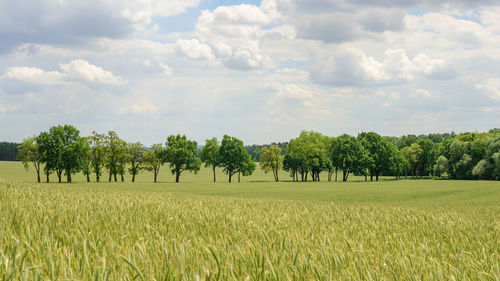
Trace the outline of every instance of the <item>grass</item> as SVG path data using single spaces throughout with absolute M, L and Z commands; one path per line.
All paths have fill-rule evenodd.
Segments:
M 253 176 L 242 178 L 242 184 L 228 184 L 222 175 L 217 176 L 221 183 L 211 183 L 210 171 L 203 168 L 199 175 L 184 174 L 179 185 L 164 167 L 160 174 L 161 183 L 153 184 L 151 174 L 142 174 L 136 183 L 86 183 L 80 175 L 73 184 L 34 184 L 34 171 L 25 172 L 19 163 L 0 162 L 0 280 L 500 280 L 500 183 L 485 181 L 383 180 L 377 183 L 363 182 L 361 177 L 346 183 L 312 183 L 272 182 L 272 176 L 258 171 Z M 282 173 L 281 179 L 289 179 Z

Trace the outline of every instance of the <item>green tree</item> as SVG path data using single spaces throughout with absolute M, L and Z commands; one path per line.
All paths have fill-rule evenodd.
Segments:
M 197 141 L 188 140 L 185 135 L 172 135 L 167 138 L 165 152 L 165 156 L 166 162 L 168 162 L 171 169 L 172 174 L 175 174 L 175 181 L 179 183 L 180 176 L 183 171 L 188 171 L 196 173 L 200 170 L 201 161 L 197 157 L 198 152 L 197 149 Z
M 283 161 L 283 169 L 286 171 L 290 172 L 290 176 L 291 176 L 294 182 L 299 181 L 298 176 L 299 171 L 302 164 L 305 160 L 302 158 L 305 158 L 301 155 L 287 152 L 284 156 Z
M 216 169 L 219 165 L 219 155 L 218 157 L 220 146 L 217 139 L 215 137 L 211 139 L 207 139 L 205 144 L 202 149 L 201 154 L 201 161 L 205 163 L 205 167 L 211 166 L 213 173 L 213 179 L 215 184 L 216 180 Z
M 244 146 L 242 141 L 234 137 L 224 135 L 219 150 L 219 162 L 221 167 L 223 167 L 223 171 L 228 175 L 229 179 L 229 183 L 231 183 L 232 176 L 236 173 L 244 171 L 247 172 L 251 169 L 245 170 L 245 164 L 247 169 L 252 167 L 248 162 L 248 158 L 252 163 L 250 156 Z
M 462 158 L 467 152 L 467 143 L 457 139 L 452 141 L 450 145 L 449 153 L 450 157 L 448 158 L 449 160 L 449 170 L 448 175 L 453 178 L 458 178 L 457 172 L 458 170 L 458 164 L 462 159 Z M 463 164 L 461 168 L 463 169 Z
M 126 163 L 126 156 L 125 158 L 126 150 L 126 146 L 127 146 L 126 142 L 118 137 L 117 133 L 113 131 L 109 131 L 106 137 L 106 158 L 105 165 L 108 169 L 109 175 L 108 181 L 111 182 L 113 175 L 115 183 L 117 180 L 117 176 L 119 173 L 122 174 L 124 173 L 124 163 Z
M 141 168 L 144 163 L 144 146 L 143 144 L 139 142 L 134 142 L 136 143 L 128 143 L 128 150 L 130 165 L 129 172 L 132 176 L 132 182 L 135 182 L 135 178 L 138 173 L 140 172 Z
M 266 173 L 272 171 L 275 181 L 278 182 L 279 178 L 278 174 L 280 169 L 282 168 L 282 163 L 281 148 L 275 145 L 270 145 L 272 146 L 262 148 L 260 155 L 260 166 L 262 170 Z
M 434 175 L 438 177 L 440 177 L 445 173 L 448 171 L 448 164 L 449 166 L 448 160 L 445 156 L 441 155 L 442 156 L 439 156 L 434 167 Z
M 406 178 L 408 174 L 408 170 L 411 171 L 412 178 L 419 177 L 418 168 L 420 157 L 423 153 L 422 149 L 418 143 L 413 143 L 409 146 L 405 147 L 401 150 L 401 152 L 405 160 L 405 178 Z
M 250 176 L 254 171 L 256 167 L 256 165 L 254 161 L 252 159 L 249 153 L 247 152 L 244 156 L 245 159 L 244 160 L 241 164 L 241 165 L 238 169 L 238 183 L 240 183 L 240 175 L 246 176 Z
M 102 169 L 106 162 L 107 155 L 106 140 L 106 135 L 97 133 L 93 131 L 91 136 L 88 137 L 90 148 L 90 155 L 92 170 L 96 176 L 96 182 L 99 182 L 102 174 Z
M 23 162 L 22 163 L 27 171 L 30 163 L 31 163 L 35 169 L 37 176 L 37 182 L 39 183 L 41 182 L 40 173 L 40 168 L 42 161 L 42 156 L 39 150 L 37 142 L 35 136 L 30 138 L 26 138 L 18 147 L 17 159 Z
M 144 168 L 145 170 L 153 172 L 154 178 L 154 183 L 158 182 L 157 181 L 157 177 L 159 173 L 161 167 L 164 162 L 164 150 L 162 144 L 153 144 L 151 148 L 151 150 L 146 150 L 144 153 Z
M 367 164 L 370 161 L 367 161 L 368 155 L 364 148 L 358 140 L 358 139 L 352 136 L 344 134 L 333 140 L 331 147 L 331 160 L 334 166 L 338 168 L 343 174 L 343 182 L 347 181 L 348 177 L 351 173 L 362 174 L 367 168 Z
M 299 166 L 298 173 L 300 173 L 302 181 L 307 181 L 309 173 L 311 176 L 313 181 L 320 181 L 320 172 L 328 170 L 329 160 L 329 155 L 328 150 L 332 139 L 315 131 L 302 131 L 298 138 L 290 140 L 287 146 L 287 154 L 292 154 L 296 155 L 295 160 L 301 159 L 302 161 Z
M 91 146 L 91 141 L 90 137 L 85 137 L 84 139 L 84 143 L 83 152 L 81 160 L 81 168 L 82 172 L 86 177 L 87 182 L 90 182 L 90 175 L 92 172 L 92 163 Z
M 416 143 L 419 145 L 422 150 L 422 152 L 418 157 L 417 171 L 416 171 L 419 177 L 426 176 L 430 175 L 432 173 L 434 165 L 436 161 L 436 149 L 434 143 L 430 139 L 426 138 L 419 138 Z

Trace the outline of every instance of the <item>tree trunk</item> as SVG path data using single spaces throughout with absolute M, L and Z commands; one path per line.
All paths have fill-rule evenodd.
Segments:
M 338 170 L 336 167 L 335 172 L 335 182 L 337 182 L 337 178 Z
M 87 176 L 87 182 L 90 182 L 90 175 L 88 172 L 86 176 Z
M 109 175 L 109 182 L 113 181 L 112 180 L 112 171 L 110 168 Z
M 373 181 L 373 171 L 370 171 L 370 181 Z M 365 179 L 365 181 L 366 181 L 366 180 Z
M 379 179 L 379 173 L 377 170 L 376 175 L 376 181 L 380 180 Z
M 157 175 L 158 175 L 157 171 L 154 171 L 154 183 L 158 182 L 157 181 Z
M 238 183 L 240 183 L 240 180 L 241 172 L 238 172 Z
M 317 173 L 317 177 L 316 175 L 317 178 L 317 181 L 320 182 L 320 173 Z
M 58 182 L 61 183 L 62 181 L 62 172 L 56 171 L 58 178 Z
M 117 182 L 117 173 L 113 173 L 114 178 L 114 182 Z
M 214 184 L 216 181 L 216 168 L 214 164 L 213 169 L 213 174 Z
M 124 182 L 124 174 L 120 174 L 121 176 L 121 182 Z
M 367 174 L 365 174 L 365 182 L 367 182 Z
M 180 182 L 179 181 L 180 176 L 180 172 L 178 171 L 176 171 L 176 183 Z
M 48 173 L 46 173 L 46 183 L 49 183 L 50 181 L 49 176 L 51 175 Z
M 68 173 L 67 176 L 67 182 L 70 183 L 71 183 L 71 173 Z
M 229 172 L 229 183 L 231 183 L 232 174 L 233 173 Z
M 37 173 L 37 179 L 38 183 L 41 183 L 40 172 L 38 168 Z
M 99 174 L 97 172 L 96 174 L 96 182 L 99 182 L 100 178 Z
M 135 175 L 137 174 L 133 173 L 132 174 L 132 180 L 130 181 L 135 182 Z

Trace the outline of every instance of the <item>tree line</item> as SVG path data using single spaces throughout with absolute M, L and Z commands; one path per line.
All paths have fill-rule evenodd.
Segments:
M 18 143 L 6 142 L 0 142 L 0 161 L 16 161 L 17 158 L 16 158 L 18 150 Z
M 141 170 L 151 171 L 155 183 L 161 168 L 164 164 L 168 165 L 177 183 L 184 171 L 197 173 L 202 163 L 213 171 L 213 181 L 216 182 L 216 168 L 221 168 L 231 182 L 234 176 L 238 177 L 251 175 L 256 167 L 255 159 L 259 161 L 260 168 L 266 173 L 272 172 L 275 181 L 279 181 L 279 171 L 284 170 L 288 172 L 293 181 L 320 181 L 324 175 L 328 181 L 347 181 L 350 175 L 364 176 L 365 181 L 378 181 L 380 176 L 394 176 L 397 180 L 403 177 L 421 178 L 425 176 L 447 177 L 457 179 L 477 179 L 500 180 L 500 129 L 494 129 L 484 133 L 410 135 L 399 137 L 383 137 L 374 132 L 363 132 L 355 136 L 344 134 L 337 137 L 330 137 L 314 131 L 304 131 L 297 137 L 286 143 L 279 143 L 266 146 L 251 146 L 252 154 L 239 138 L 224 135 L 220 143 L 217 138 L 208 139 L 199 151 L 197 141 L 190 140 L 184 135 L 170 135 L 165 143 L 155 144 L 148 148 L 139 142 L 125 142 L 113 131 L 103 134 L 93 132 L 90 136 L 82 137 L 77 129 L 70 125 L 60 125 L 25 140 L 18 147 L 18 159 L 22 161 L 27 169 L 29 165 L 35 167 L 38 182 L 41 182 L 41 173 L 45 175 L 46 182 L 50 182 L 50 175 L 55 174 L 61 183 L 64 175 L 67 182 L 71 182 L 71 175 L 82 172 L 90 183 L 92 176 L 98 183 L 105 174 L 108 181 L 124 181 L 127 173 L 131 175 L 131 182 Z

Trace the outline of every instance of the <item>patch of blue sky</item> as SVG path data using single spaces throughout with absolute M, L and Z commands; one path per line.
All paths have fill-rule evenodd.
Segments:
M 189 32 L 194 31 L 196 26 L 197 20 L 203 10 L 214 10 L 220 6 L 224 6 L 246 4 L 254 5 L 259 6 L 262 0 L 208 0 L 206 1 L 202 1 L 198 7 L 186 9 L 188 10 L 184 13 L 168 17 L 155 17 L 152 21 L 151 26 L 158 25 L 159 29 L 158 32 L 161 34 Z

